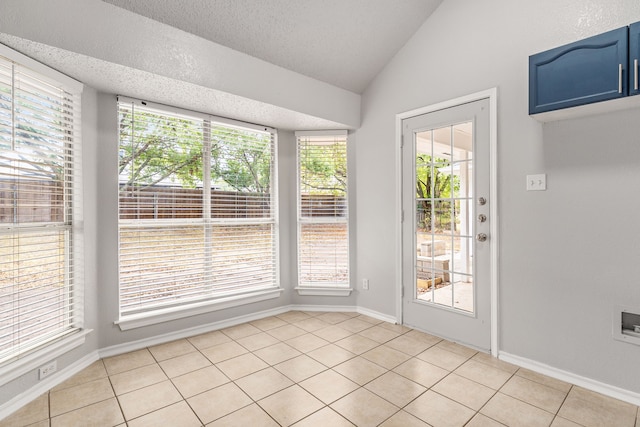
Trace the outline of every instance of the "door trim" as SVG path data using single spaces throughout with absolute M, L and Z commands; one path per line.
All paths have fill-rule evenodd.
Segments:
M 402 252 L 402 133 L 402 120 L 412 117 L 467 103 L 484 99 L 489 99 L 489 133 L 490 164 L 489 168 L 490 190 L 490 237 L 489 241 L 491 256 L 490 270 L 491 278 L 490 282 L 491 318 L 491 354 L 496 358 L 498 354 L 498 318 L 499 314 L 498 305 L 498 264 L 499 231 L 497 172 L 497 87 L 416 109 L 396 114 L 396 148 L 395 152 L 396 182 L 396 209 L 395 216 L 397 237 L 395 250 L 396 254 L 395 265 L 396 293 L 396 319 L 399 324 L 403 324 L 402 291 L 403 287 Z

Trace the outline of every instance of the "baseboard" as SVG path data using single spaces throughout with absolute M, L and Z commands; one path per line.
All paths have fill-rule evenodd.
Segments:
M 48 378 L 42 380 L 32 387 L 0 406 L 0 420 L 4 419 L 25 405 L 29 403 L 44 393 L 57 386 L 81 371 L 96 361 L 100 359 L 98 351 L 94 351 L 64 368 Z
M 357 306 L 329 305 L 312 305 L 296 304 L 292 304 L 287 307 L 289 311 L 297 311 L 320 312 L 357 312 Z
M 498 358 L 502 360 L 527 369 L 573 384 L 598 393 L 636 405 L 640 405 L 640 394 L 604 383 L 547 365 L 533 360 L 503 352 L 499 352 Z
M 364 315 L 383 321 L 390 323 L 397 324 L 399 323 L 396 317 L 395 316 L 391 316 L 361 307 L 357 307 L 357 312 Z

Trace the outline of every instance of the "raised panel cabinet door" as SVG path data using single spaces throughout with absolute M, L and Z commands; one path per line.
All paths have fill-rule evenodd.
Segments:
M 629 25 L 629 77 L 628 82 L 629 86 L 629 95 L 635 95 L 640 94 L 640 22 Z
M 628 52 L 628 27 L 624 27 L 530 56 L 529 61 L 529 113 L 534 114 L 623 97 L 627 95 Z

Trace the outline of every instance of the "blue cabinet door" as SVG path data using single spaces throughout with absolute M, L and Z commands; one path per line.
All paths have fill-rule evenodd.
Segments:
M 534 55 L 529 57 L 529 113 L 533 114 L 623 97 L 627 95 L 628 45 L 628 26 Z
M 628 95 L 635 95 L 640 94 L 640 22 L 629 25 L 629 77 L 628 81 L 629 87 Z

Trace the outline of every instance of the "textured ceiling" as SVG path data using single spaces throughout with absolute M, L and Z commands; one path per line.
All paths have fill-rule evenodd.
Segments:
M 443 0 L 180 0 L 102 0 L 109 3 L 282 67 L 356 93 L 361 93 L 392 57 L 408 40 Z

